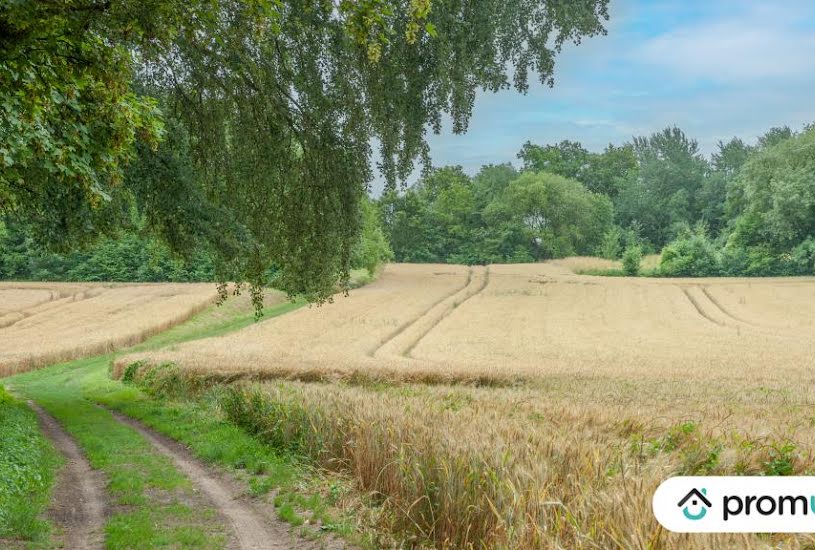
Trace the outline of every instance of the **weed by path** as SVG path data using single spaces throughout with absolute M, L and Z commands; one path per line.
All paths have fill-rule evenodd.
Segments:
M 59 455 L 39 431 L 36 415 L 23 402 L 9 395 L 0 385 L 0 481 L 0 548 L 11 548 L 24 545 L 23 541 L 39 544 L 48 541 L 48 524 L 38 517 L 48 501 L 55 471 L 62 461 Z

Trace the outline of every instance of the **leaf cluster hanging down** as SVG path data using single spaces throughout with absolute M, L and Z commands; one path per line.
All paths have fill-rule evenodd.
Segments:
M 0 108 L 4 109 L 0 146 L 0 211 L 23 216 L 49 218 L 52 233 L 65 226 L 80 227 L 89 234 L 106 229 L 99 216 L 124 196 L 124 204 L 135 204 L 155 228 L 182 252 L 193 243 L 215 250 L 220 278 L 262 285 L 272 269 L 281 288 L 316 301 L 327 299 L 348 276 L 349 263 L 360 228 L 359 204 L 371 179 L 374 156 L 391 189 L 409 176 L 417 159 L 428 165 L 427 131 L 439 131 L 447 116 L 455 132 L 465 132 L 477 90 L 528 89 L 530 72 L 549 85 L 553 84 L 554 59 L 563 44 L 603 32 L 608 0 L 250 0 L 195 1 L 53 0 L 34 10 L 21 1 L 0 9 L 0 54 Z M 78 101 L 82 114 L 57 106 L 51 92 L 56 89 L 68 101 Z M 45 128 L 45 137 L 15 141 L 20 128 Z M 121 177 L 123 165 L 135 158 L 136 141 L 145 141 L 129 177 Z M 77 61 L 60 48 L 63 40 L 87 54 Z M 71 211 L 63 211 L 61 194 L 72 192 Z M 155 147 L 164 130 L 179 135 Z M 17 67 L 6 59 L 30 59 Z M 45 175 L 56 158 L 63 162 Z M 42 47 L 44 58 L 30 56 Z

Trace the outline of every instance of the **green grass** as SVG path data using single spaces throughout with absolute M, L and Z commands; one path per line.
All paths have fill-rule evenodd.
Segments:
M 256 322 L 254 312 L 251 308 L 245 311 L 235 312 L 231 315 L 223 316 L 219 315 L 219 308 L 227 306 L 213 306 L 186 322 L 169 329 L 127 350 L 129 352 L 145 351 L 174 345 L 188 341 L 205 338 L 220 336 L 246 327 Z M 307 303 L 303 300 L 299 299 L 294 301 L 289 301 L 264 308 L 261 322 L 287 313 L 302 307 Z
M 625 273 L 623 269 L 619 268 L 611 269 L 604 269 L 595 268 L 591 269 L 580 269 L 575 271 L 576 274 L 581 275 L 606 276 L 611 277 L 662 277 L 658 269 L 641 269 L 637 275 L 632 275 Z
M 226 542 L 225 528 L 212 522 L 214 511 L 206 506 L 185 504 L 195 499 L 191 484 L 167 458 L 155 451 L 149 443 L 131 428 L 120 423 L 107 411 L 93 403 L 97 400 L 121 391 L 120 384 L 106 377 L 109 355 L 71 362 L 50 368 L 23 374 L 9 380 L 16 392 L 33 399 L 58 421 L 81 446 L 92 467 L 103 472 L 108 480 L 107 491 L 114 511 L 106 525 L 106 547 L 110 549 L 171 548 L 210 549 L 223 548 Z
M 223 389 L 217 386 L 197 397 L 156 398 L 132 386 L 120 384 L 120 390 L 106 394 L 96 393 L 90 395 L 94 400 L 140 421 L 151 428 L 184 444 L 203 462 L 228 469 L 247 483 L 249 493 L 258 498 L 276 489 L 275 504 L 279 518 L 297 527 L 305 522 L 300 511 L 307 511 L 310 517 L 320 523 L 323 531 L 330 531 L 349 536 L 353 530 L 349 518 L 341 518 L 331 505 L 338 498 L 329 491 L 323 496 L 324 479 L 296 454 L 264 443 L 228 420 L 223 412 Z
M 49 525 L 38 517 L 48 501 L 56 470 L 62 462 L 61 457 L 40 432 L 36 415 L 24 404 L 10 395 L 0 385 L 0 481 L 0 546 L 11 539 L 38 543 L 47 540 Z
M 142 548 L 221 548 L 225 542 L 224 529 L 212 523 L 213 510 L 189 507 L 183 503 L 191 490 L 190 484 L 168 459 L 159 454 L 134 430 L 120 423 L 106 410 L 97 404 L 119 411 L 184 444 L 202 461 L 230 469 L 246 482 L 251 495 L 262 496 L 275 488 L 278 516 L 295 526 L 304 524 L 304 513 L 321 524 L 324 531 L 333 531 L 348 536 L 354 531 L 351 522 L 337 518 L 330 505 L 336 498 L 332 491 L 322 491 L 325 480 L 298 457 L 263 443 L 228 420 L 221 411 L 219 402 L 221 389 L 216 387 L 200 396 L 172 398 L 149 395 L 137 387 L 110 378 L 108 372 L 115 353 L 75 361 L 21 374 L 2 381 L 13 390 L 34 400 L 57 419 L 82 447 L 93 467 L 105 473 L 114 511 L 106 526 L 106 546 L 111 549 Z M 217 308 L 212 308 L 186 322 L 121 353 L 158 348 L 238 330 L 254 322 L 252 311 L 222 315 Z M 281 303 L 265 309 L 263 319 L 269 319 L 301 307 L 305 302 Z

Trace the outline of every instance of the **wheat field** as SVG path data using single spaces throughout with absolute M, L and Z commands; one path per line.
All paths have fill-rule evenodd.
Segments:
M 133 361 L 174 362 L 184 368 L 251 377 L 333 381 L 338 379 L 500 385 L 542 382 L 553 376 L 623 376 L 653 379 L 682 378 L 695 381 L 740 380 L 782 381 L 808 375 L 815 366 L 815 278 L 740 279 L 689 279 L 613 278 L 575 275 L 565 264 L 555 263 L 488 266 L 392 265 L 373 283 L 327 305 L 304 309 L 222 338 L 200 341 L 165 353 L 122 357 L 117 363 L 119 369 Z
M 96 283 L 12 283 L 0 283 L 0 376 L 5 376 L 53 363 L 110 351 L 134 344 L 185 320 L 212 304 L 216 296 L 215 286 L 211 284 L 118 284 Z
M 379 518 L 385 529 L 437 548 L 720 548 L 812 547 L 812 536 L 680 535 L 661 530 L 650 510 L 651 495 L 660 482 L 671 475 L 810 474 L 815 470 L 815 385 L 815 279 L 665 279 L 576 276 L 592 259 L 572 259 L 540 264 L 473 267 L 438 265 L 392 265 L 373 283 L 327 305 L 302 309 L 231 334 L 160 352 L 127 355 L 116 362 L 116 375 L 139 361 L 131 377 L 157 380 L 156 372 L 183 379 L 231 380 L 242 377 L 252 381 L 234 386 L 234 416 L 279 443 L 291 444 L 324 467 L 348 475 L 364 494 L 378 495 L 385 510 Z

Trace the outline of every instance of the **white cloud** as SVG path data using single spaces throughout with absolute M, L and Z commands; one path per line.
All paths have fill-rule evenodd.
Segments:
M 708 80 L 724 83 L 738 83 L 771 78 L 794 79 L 815 70 L 815 34 L 810 27 L 802 26 L 794 16 L 800 10 L 785 3 L 774 3 L 751 5 L 731 3 L 730 6 L 744 6 L 744 11 L 716 21 L 701 22 L 677 28 L 647 41 L 634 54 L 635 60 L 666 70 L 675 71 L 679 77 Z

